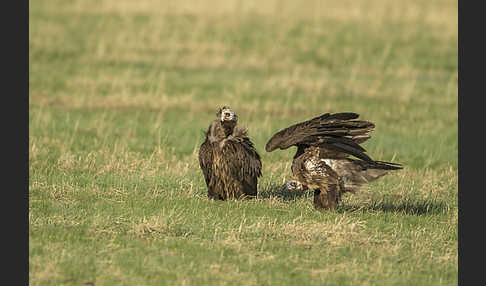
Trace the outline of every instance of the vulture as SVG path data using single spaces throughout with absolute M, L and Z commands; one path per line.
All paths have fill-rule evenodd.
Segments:
M 211 122 L 205 134 L 205 140 L 200 147 L 198 157 L 200 167 L 204 176 L 208 191 L 208 196 L 210 199 L 221 200 L 247 198 L 256 197 L 258 178 L 262 175 L 261 171 L 262 167 L 260 157 L 251 141 L 247 135 L 247 129 L 237 127 L 238 117 L 230 107 L 224 105 L 217 113 L 217 119 Z
M 326 113 L 306 121 L 295 124 L 276 133 L 270 138 L 265 147 L 266 152 L 271 152 L 278 148 L 283 150 L 296 145 L 297 150 L 293 158 L 291 169 L 293 177 L 284 185 L 288 190 L 296 191 L 314 190 L 314 207 L 319 210 L 334 209 L 337 205 L 343 193 L 348 192 L 354 193 L 364 184 L 373 181 L 386 174 L 391 170 L 397 170 L 402 169 L 401 164 L 373 160 L 365 153 L 366 151 L 360 144 L 370 138 L 369 133 L 376 127 L 371 121 L 357 120 L 359 114 L 348 112 L 341 113 Z

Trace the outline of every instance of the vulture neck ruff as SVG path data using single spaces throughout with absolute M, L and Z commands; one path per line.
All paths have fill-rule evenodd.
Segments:
M 213 143 L 215 142 L 219 142 L 225 139 L 226 139 L 233 134 L 236 124 L 236 122 L 230 121 L 222 122 L 218 120 L 216 120 L 211 123 L 210 129 L 209 127 L 208 137 L 209 141 Z

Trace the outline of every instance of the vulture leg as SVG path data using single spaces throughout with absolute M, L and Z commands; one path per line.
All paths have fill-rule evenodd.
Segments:
M 331 185 L 323 186 L 319 188 L 314 190 L 314 207 L 319 210 L 335 209 L 338 203 L 342 193 L 339 192 L 339 187 L 335 184 Z

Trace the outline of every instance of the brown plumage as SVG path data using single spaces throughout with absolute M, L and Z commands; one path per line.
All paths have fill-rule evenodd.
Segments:
M 373 160 L 365 153 L 366 151 L 360 144 L 370 138 L 369 133 L 374 129 L 375 125 L 369 121 L 355 120 L 360 116 L 355 113 L 326 113 L 312 119 L 293 125 L 278 132 L 268 141 L 265 148 L 268 153 L 276 149 L 286 149 L 292 146 L 296 146 L 297 150 L 291 167 L 293 179 L 285 184 L 288 189 L 306 190 L 310 188 L 314 190 L 314 205 L 316 209 L 330 209 L 335 208 L 344 192 L 355 192 L 361 185 L 375 180 L 384 175 L 390 170 L 402 169 L 400 164 Z M 359 159 L 350 159 L 350 154 Z
M 247 135 L 247 129 L 241 129 L 236 126 L 238 117 L 231 108 L 225 106 L 218 111 L 216 120 L 212 121 L 205 135 L 205 140 L 200 147 L 199 154 L 199 164 L 204 176 L 208 191 L 209 198 L 222 200 L 247 197 L 255 197 L 257 194 L 257 187 L 258 179 L 261 175 L 261 170 L 262 166 L 259 155 Z

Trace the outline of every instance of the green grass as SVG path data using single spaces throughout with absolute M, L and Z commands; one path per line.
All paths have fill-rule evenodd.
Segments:
M 29 106 L 29 285 L 457 285 L 458 268 L 457 237 L 458 128 L 457 121 L 457 1 L 303 1 L 176 1 L 31 1 L 30 5 Z M 320 212 L 313 209 L 311 193 L 297 194 L 282 191 L 279 187 L 289 176 L 294 149 L 266 153 L 263 147 L 272 134 L 288 125 L 327 112 L 354 111 L 377 125 L 372 138 L 364 144 L 373 159 L 400 162 L 406 169 L 386 176 L 355 194 L 345 195 L 337 210 Z M 259 197 L 251 201 L 210 202 L 196 155 L 205 130 L 222 105 L 232 106 L 239 115 L 239 124 L 246 127 L 263 161 L 263 176 L 259 182 Z

